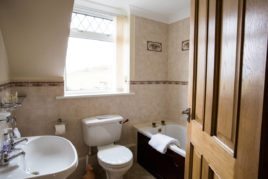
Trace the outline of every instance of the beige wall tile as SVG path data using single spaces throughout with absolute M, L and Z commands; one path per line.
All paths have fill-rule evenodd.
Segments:
M 107 114 L 119 114 L 130 120 L 125 126 L 124 124 L 122 137 L 120 143 L 127 145 L 135 143 L 135 137 L 136 133 L 132 125 L 134 123 L 167 119 L 167 85 L 136 85 L 131 87 L 135 95 L 125 96 L 102 97 L 79 99 L 56 100 L 56 95 L 63 95 L 56 92 L 63 87 L 18 87 L 11 89 L 14 91 L 23 91 L 27 96 L 23 103 L 23 106 L 13 113 L 17 116 L 17 123 L 21 131 L 23 136 L 42 135 L 54 135 L 54 126 L 58 118 L 62 118 L 66 123 L 67 131 L 65 137 L 71 140 L 76 147 L 80 156 L 84 156 L 87 152 L 87 148 L 84 144 L 83 140 L 81 124 L 81 119 L 91 116 Z
M 188 100 L 187 102 L 188 96 L 188 86 L 186 85 L 169 85 L 168 88 L 168 110 L 168 119 L 171 120 L 179 122 L 181 122 L 181 124 L 186 125 L 186 121 L 187 119 L 185 115 L 182 115 L 182 111 L 186 109 L 188 106 Z
M 0 84 L 6 83 L 9 82 L 9 72 L 8 59 L 6 51 L 6 46 L 5 48 L 4 40 L 3 38 L 1 28 L 0 30 Z
M 158 22 L 139 17 L 136 17 L 135 22 L 135 60 L 135 80 L 167 80 L 167 47 L 168 29 L 168 25 L 163 23 Z M 147 51 L 147 41 L 159 42 L 162 43 L 162 52 Z
M 168 72 L 168 80 L 173 81 L 188 81 L 189 51 L 182 51 L 181 49 L 182 41 L 189 40 L 189 31 L 190 29 L 189 18 L 184 19 L 169 25 L 168 32 L 168 68 L 167 66 Z M 186 109 L 188 105 L 187 99 L 188 91 L 187 85 L 168 85 L 168 120 L 175 120 L 182 123 L 182 124 L 186 125 L 186 117 L 181 114 L 182 110 Z
M 184 19 L 169 25 L 168 32 L 168 80 L 183 81 L 188 81 L 189 51 L 182 51 L 181 49 L 182 41 L 187 40 L 189 40 L 190 23 L 189 18 L 185 18 L 187 19 Z
M 8 127 L 9 127 L 8 124 L 4 121 L 0 121 L 0 148 L 2 146 L 3 140 L 4 129 Z M 1 91 L 0 92 L 0 101 L 1 103 L 1 99 L 3 95 L 7 92 L 9 92 L 9 88 L 6 89 Z M 3 111 L 3 109 L 0 109 L 0 111 Z

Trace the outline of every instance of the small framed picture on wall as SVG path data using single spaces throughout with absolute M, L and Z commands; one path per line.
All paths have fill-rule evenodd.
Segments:
M 147 50 L 149 51 L 162 52 L 162 43 L 158 42 L 147 41 Z
M 189 50 L 189 40 L 184 40 L 186 41 L 182 41 L 182 48 L 181 46 L 182 51 L 186 51 Z

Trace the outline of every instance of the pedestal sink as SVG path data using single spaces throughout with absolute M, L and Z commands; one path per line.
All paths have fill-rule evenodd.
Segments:
M 76 168 L 78 164 L 78 159 L 76 150 L 72 143 L 68 140 L 64 138 L 56 136 L 36 136 L 34 137 L 27 137 L 28 141 L 17 146 L 17 148 L 21 148 L 25 152 L 25 156 L 18 157 L 18 158 L 11 161 L 8 166 L 0 167 L 0 178 L 11 179 L 29 178 L 52 179 L 64 179 L 68 177 Z

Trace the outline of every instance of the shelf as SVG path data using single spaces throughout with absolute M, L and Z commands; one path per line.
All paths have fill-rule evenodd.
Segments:
M 22 106 L 22 104 L 24 100 L 26 97 L 27 96 L 18 96 L 18 101 L 15 103 L 0 103 L 0 109 L 4 109 L 8 111 L 16 109 L 18 107 Z

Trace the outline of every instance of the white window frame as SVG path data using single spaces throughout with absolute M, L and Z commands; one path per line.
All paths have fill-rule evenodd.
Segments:
M 100 92 L 84 91 L 67 91 L 67 82 L 65 79 L 64 88 L 64 96 L 57 98 L 62 99 L 88 97 L 108 96 L 121 95 L 130 95 L 135 94 L 130 92 L 129 84 L 130 72 L 130 56 L 128 57 L 130 54 L 129 50 L 124 51 L 124 53 L 127 61 L 123 63 L 126 68 L 123 74 L 124 79 L 124 83 L 122 80 L 122 86 L 117 86 L 119 82 L 116 82 L 116 92 L 110 91 L 104 92 L 98 91 Z M 74 6 L 73 12 L 91 16 L 93 16 L 116 21 L 117 16 L 123 16 L 128 17 L 126 16 L 130 15 L 123 11 L 113 8 L 107 6 L 97 5 L 93 3 L 89 3 L 88 1 L 80 0 L 76 0 Z M 100 34 L 92 32 L 88 32 L 71 29 L 70 30 L 69 38 L 70 37 L 88 39 L 112 42 L 114 42 L 117 46 L 116 37 L 117 30 L 115 30 L 115 34 L 113 36 L 104 34 Z M 124 31 L 125 34 L 124 37 L 126 40 L 131 37 L 127 34 L 130 33 L 128 26 Z M 67 78 L 66 69 L 65 71 L 64 78 Z M 118 73 L 115 77 L 118 81 Z M 126 46 L 127 50 L 130 46 Z M 116 63 L 118 63 L 118 59 L 116 59 Z M 114 25 L 117 27 L 117 24 Z
M 70 30 L 69 39 L 70 37 L 77 38 L 86 39 L 102 41 L 117 43 L 115 41 L 115 34 L 111 35 L 104 34 L 92 32 L 75 30 L 71 28 Z M 76 95 L 87 95 L 106 94 L 114 94 L 117 92 L 115 91 L 100 91 L 96 92 L 92 91 L 73 91 L 67 90 L 67 80 L 65 80 L 64 87 L 64 91 L 65 95 L 69 96 Z M 103 18 L 108 20 L 115 21 L 116 16 L 110 15 L 103 13 L 96 12 L 82 9 L 75 8 L 72 12 L 77 13 L 92 16 L 98 18 Z M 64 78 L 68 77 L 67 76 L 66 69 L 64 73 Z M 114 24 L 115 26 L 117 25 L 115 24 Z
M 111 35 L 101 34 L 100 33 L 88 32 L 71 29 L 70 30 L 70 35 L 68 36 L 73 37 L 87 39 L 98 40 L 102 41 L 113 42 L 115 41 L 115 37 Z M 116 16 L 114 16 L 102 13 L 92 11 L 83 9 L 84 8 L 76 8 L 73 10 L 73 14 L 74 13 L 82 14 L 99 18 L 101 18 L 109 20 L 114 21 Z

